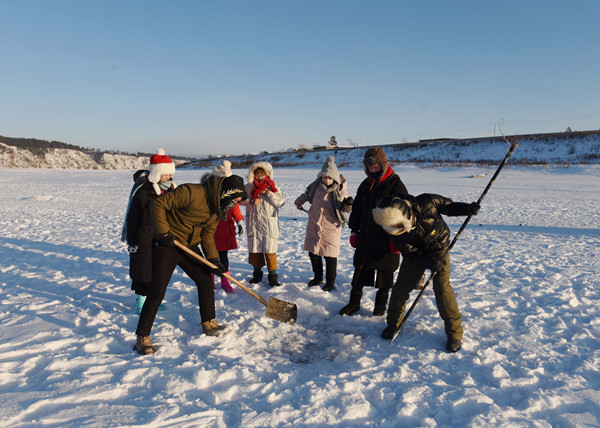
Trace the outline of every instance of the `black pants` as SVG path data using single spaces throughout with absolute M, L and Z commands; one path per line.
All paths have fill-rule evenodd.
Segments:
M 152 282 L 153 286 L 148 295 L 139 318 L 136 334 L 140 336 L 149 336 L 160 304 L 163 299 L 175 267 L 178 266 L 194 281 L 197 287 L 201 322 L 206 322 L 216 317 L 213 282 L 211 276 L 211 269 L 177 248 L 158 245 L 153 252 L 153 275 Z M 195 245 L 192 250 L 201 255 L 199 248 Z
M 219 251 L 219 258 L 224 267 L 226 272 L 229 271 L 229 265 L 228 252 L 227 250 L 225 251 Z

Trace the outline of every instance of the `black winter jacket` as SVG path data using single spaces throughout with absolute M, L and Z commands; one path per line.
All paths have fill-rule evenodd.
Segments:
M 450 230 L 441 215 L 454 216 L 466 216 L 470 214 L 470 203 L 457 203 L 448 198 L 434 194 L 421 194 L 415 197 L 411 196 L 402 198 L 411 201 L 413 213 L 416 218 L 415 227 L 409 232 L 398 235 L 389 235 L 392 241 L 404 258 L 412 261 L 417 264 L 428 267 L 447 250 L 450 242 Z
M 391 253 L 389 245 L 390 241 L 389 236 L 373 219 L 372 210 L 382 197 L 390 195 L 407 195 L 408 191 L 397 174 L 393 173 L 382 182 L 374 183 L 368 177 L 359 185 L 348 224 L 352 232 L 358 233 L 358 241 L 354 255 L 353 264 L 356 268 L 384 270 L 394 270 L 398 268 L 399 262 L 399 256 Z

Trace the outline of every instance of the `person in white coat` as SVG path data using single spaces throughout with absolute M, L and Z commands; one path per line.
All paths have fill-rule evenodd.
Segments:
M 270 286 L 279 286 L 276 255 L 280 230 L 279 225 L 279 208 L 285 204 L 285 198 L 283 194 L 273 181 L 273 169 L 270 163 L 261 161 L 253 164 L 249 169 L 248 182 L 245 187 L 248 197 L 246 205 L 246 218 L 249 258 L 249 262 L 253 267 L 253 275 L 249 283 L 259 283 L 263 277 L 262 267 L 266 265 L 268 272 L 268 282 Z
M 308 282 L 308 286 L 315 286 L 323 283 L 323 258 L 325 259 L 326 279 L 323 291 L 333 291 L 336 275 L 337 261 L 340 251 L 341 228 L 347 221 L 345 214 L 351 211 L 352 199 L 349 195 L 345 178 L 339 174 L 333 156 L 329 156 L 323 166 L 317 177 L 295 201 L 296 207 L 300 210 L 304 210 L 303 205 L 308 201 L 311 205 L 308 211 L 308 220 L 304 248 L 308 252 L 314 274 L 314 278 Z

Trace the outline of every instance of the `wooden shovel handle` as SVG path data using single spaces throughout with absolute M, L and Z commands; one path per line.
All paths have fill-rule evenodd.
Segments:
M 176 246 L 190 255 L 208 266 L 213 269 L 217 269 L 217 266 L 193 251 L 176 240 L 174 242 L 175 246 Z M 245 291 L 251 295 L 262 303 L 268 307 L 267 301 L 262 297 L 249 288 L 239 281 L 226 273 L 221 274 L 226 278 L 233 282 Z

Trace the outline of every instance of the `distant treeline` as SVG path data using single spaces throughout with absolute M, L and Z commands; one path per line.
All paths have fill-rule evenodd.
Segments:
M 83 152 L 95 158 L 97 155 L 106 154 L 104 153 L 143 157 L 149 157 L 156 153 L 145 153 L 143 152 L 131 153 L 115 150 L 102 150 L 83 147 L 58 141 L 49 141 L 30 138 L 16 138 L 0 136 L 0 143 L 16 147 L 27 150 L 37 155 L 42 155 L 49 149 L 69 149 Z M 195 160 L 196 158 L 178 156 L 177 159 Z

